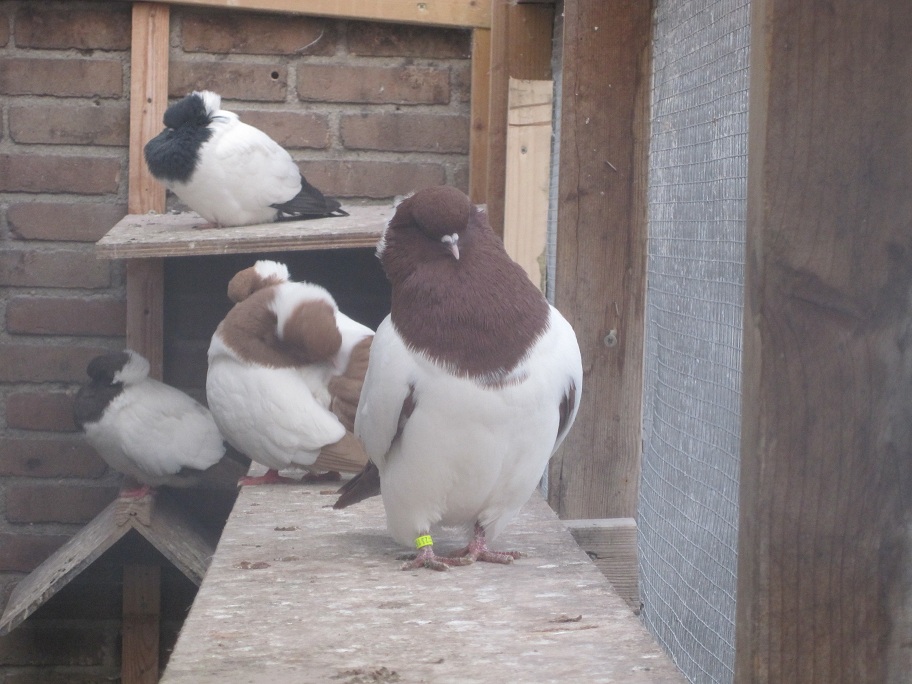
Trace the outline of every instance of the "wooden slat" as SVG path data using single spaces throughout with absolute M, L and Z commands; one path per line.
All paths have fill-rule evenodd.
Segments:
M 125 684 L 157 684 L 159 677 L 159 656 L 161 569 L 156 565 L 140 565 L 126 564 L 123 569 L 122 645 L 121 682 Z
M 150 376 L 160 380 L 163 376 L 163 322 L 164 270 L 163 259 L 132 259 L 126 263 L 126 339 L 127 347 L 136 351 L 146 357 L 150 364 Z
M 578 418 L 560 452 L 552 459 L 549 474 L 549 501 L 564 518 L 635 517 L 640 464 L 644 323 L 646 216 L 646 160 L 648 125 L 649 48 L 651 37 L 651 5 L 639 0 L 582 0 L 565 4 L 562 121 L 558 203 L 556 304 L 575 328 L 582 351 L 585 380 Z
M 553 81 L 510 79 L 510 92 L 507 141 L 506 188 L 503 240 L 507 251 L 524 269 L 532 281 L 544 291 L 545 287 L 546 263 L 545 257 L 549 200 L 552 119 Z
M 486 195 L 487 211 L 493 228 L 501 235 L 503 230 L 505 185 L 506 181 L 506 142 L 509 78 L 547 80 L 551 78 L 551 64 L 554 9 L 552 5 L 518 5 L 503 1 L 494 3 L 492 7 L 491 66 L 491 88 L 489 108 L 488 166 Z
M 370 21 L 393 22 L 469 28 L 490 26 L 490 0 L 271 0 L 162 0 L 175 4 L 246 10 L 278 12 Z
M 490 95 L 491 79 L 491 31 L 487 29 L 474 29 L 472 40 L 471 93 L 470 116 L 471 122 L 469 146 L 469 197 L 477 204 L 485 204 L 487 199 L 489 136 Z
M 633 518 L 618 518 L 616 519 L 581 519 L 564 521 L 577 543 L 589 556 L 610 582 L 615 591 L 624 599 L 632 610 L 638 613 L 640 609 L 640 601 L 638 587 L 637 525 Z
M 169 60 L 169 6 L 165 4 L 138 2 L 133 5 L 131 55 L 131 79 L 129 161 L 129 186 L 128 209 L 130 213 L 141 214 L 151 211 L 162 213 L 165 209 L 165 188 L 153 178 L 144 161 L 143 150 L 144 144 L 162 130 L 162 117 L 167 106 L 168 66 Z
M 752 12 L 748 190 L 738 568 L 736 681 L 763 684 L 896 684 L 909 681 L 912 663 L 912 353 L 909 319 L 912 308 L 912 192 L 912 78 L 912 4 L 905 2 L 862 4 L 852 1 L 753 0 Z
M 215 558 L 184 624 L 162 680 L 163 684 L 204 684 L 228 682 L 270 682 L 274 684 L 309 682 L 603 682 L 683 684 L 683 677 L 577 544 L 537 493 L 495 543 L 495 548 L 519 549 L 530 554 L 509 566 L 479 563 L 442 574 L 426 570 L 402 572 L 396 556 L 403 551 L 389 537 L 379 496 L 340 512 L 330 508 L 335 488 L 315 484 L 243 487 L 221 537 Z M 436 548 L 445 552 L 465 543 L 464 535 L 443 532 L 435 538 Z
M 230 228 L 198 229 L 207 222 L 194 213 L 159 215 L 128 215 L 115 225 L 96 245 L 96 255 L 103 258 L 124 259 L 210 255 L 361 247 L 374 248 L 394 211 L 393 207 L 386 205 L 366 206 L 345 206 L 351 216 L 301 221 L 291 221 Z

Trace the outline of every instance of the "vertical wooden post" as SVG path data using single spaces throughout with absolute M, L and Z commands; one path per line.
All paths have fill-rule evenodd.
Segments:
M 907 682 L 912 668 L 912 305 L 912 78 L 912 3 L 896 1 L 862 5 L 852 0 L 754 0 L 752 4 L 751 69 L 740 503 L 736 681 L 748 683 L 863 684 Z
M 165 190 L 150 174 L 143 158 L 143 146 L 162 129 L 162 115 L 167 107 L 169 44 L 169 6 L 165 4 L 137 2 L 133 6 L 131 57 L 131 95 L 128 208 L 130 213 L 165 212 Z M 163 261 L 159 259 L 127 261 L 127 324 L 126 337 L 127 345 L 150 360 L 150 376 L 160 379 L 163 373 Z
M 474 203 L 481 204 L 487 202 L 487 186 L 489 143 L 489 109 L 491 82 L 490 66 L 491 50 L 491 29 L 475 28 L 472 34 L 470 126 L 469 173 L 469 196 Z
M 559 453 L 552 460 L 549 472 L 549 503 L 565 518 L 635 518 L 640 467 L 644 327 L 648 105 L 652 3 L 638 0 L 580 0 L 565 4 L 562 117 L 557 242 L 556 304 L 576 329 L 583 357 L 584 375 L 583 397 L 576 423 Z
M 508 92 L 509 77 L 544 81 L 551 78 L 551 63 L 554 8 L 552 4 L 514 4 L 505 0 L 496 0 L 492 4 L 491 48 L 490 67 L 491 90 L 489 106 L 489 143 L 486 198 L 489 218 L 495 231 L 502 234 L 504 213 Z
M 160 566 L 154 566 L 125 564 L 123 569 L 122 650 L 121 680 L 123 684 L 155 684 L 159 678 L 160 591 Z

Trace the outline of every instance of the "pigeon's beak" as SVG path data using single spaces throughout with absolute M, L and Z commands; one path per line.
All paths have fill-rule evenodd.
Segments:
M 447 247 L 456 260 L 459 260 L 460 256 L 458 245 L 459 235 L 455 233 L 453 234 L 444 236 L 441 240 Z

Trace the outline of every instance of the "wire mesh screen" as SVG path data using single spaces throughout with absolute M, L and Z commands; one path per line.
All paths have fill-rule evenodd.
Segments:
M 731 682 L 733 677 L 737 547 L 740 416 L 740 377 L 747 152 L 749 0 L 658 0 L 656 7 L 649 182 L 649 219 L 644 408 L 644 445 L 639 510 L 641 591 L 644 621 L 692 682 Z

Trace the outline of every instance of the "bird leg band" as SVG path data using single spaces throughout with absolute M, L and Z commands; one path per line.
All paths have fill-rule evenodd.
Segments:
M 424 547 L 433 545 L 433 541 L 431 535 L 420 535 L 415 540 L 415 545 L 416 549 L 420 550 Z

